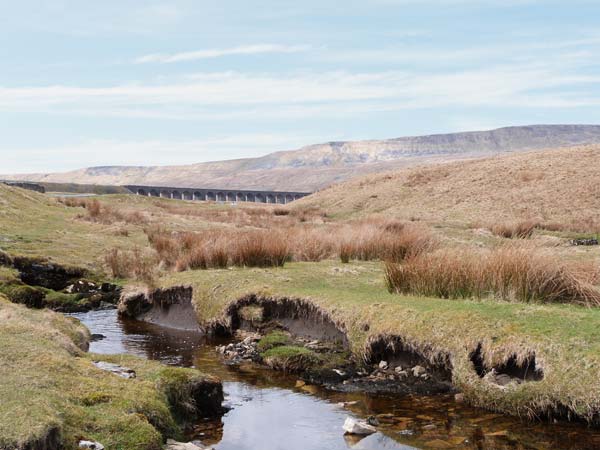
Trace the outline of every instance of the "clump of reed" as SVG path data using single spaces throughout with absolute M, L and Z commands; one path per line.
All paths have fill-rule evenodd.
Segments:
M 530 219 L 522 221 L 498 223 L 492 225 L 488 228 L 492 233 L 498 236 L 511 239 L 515 238 L 524 239 L 531 237 L 535 229 L 540 227 L 540 221 Z
M 375 260 L 400 261 L 408 257 L 417 255 L 434 249 L 437 245 L 437 241 L 428 229 L 422 226 L 395 221 L 368 221 L 354 225 L 348 226 L 340 233 L 339 244 L 339 256 L 342 262 L 346 263 L 353 259 L 360 260 Z
M 160 260 L 168 267 L 172 267 L 178 271 L 193 269 L 212 269 L 225 268 L 230 266 L 249 267 L 275 267 L 282 266 L 290 259 L 289 246 L 286 238 L 281 232 L 262 230 L 241 230 L 237 229 L 225 230 L 207 230 L 201 233 L 186 232 L 180 233 L 170 233 L 160 230 L 146 230 L 150 243 L 156 252 Z
M 184 232 L 172 233 L 160 228 L 149 228 L 145 230 L 150 243 L 162 263 L 177 270 L 221 268 L 230 266 L 249 267 L 273 267 L 282 266 L 288 261 L 308 261 L 315 262 L 339 256 L 344 263 L 353 259 L 368 260 L 390 260 L 399 261 L 409 256 L 433 249 L 437 243 L 428 230 L 420 226 L 388 221 L 366 221 L 344 225 L 324 224 L 318 225 L 298 224 L 291 227 L 274 227 L 270 229 L 243 229 L 230 227 L 215 229 L 208 229 L 202 232 Z
M 591 284 L 598 281 L 598 273 L 595 267 L 579 265 L 570 265 L 562 262 L 546 252 L 529 247 L 508 246 L 487 251 L 468 249 L 445 249 L 413 256 L 401 263 L 387 262 L 385 266 L 385 276 L 387 285 L 390 292 L 451 299 L 468 298 L 481 299 L 493 299 L 531 303 L 569 303 L 590 306 L 600 306 L 600 291 Z
M 104 261 L 108 268 L 113 278 L 130 278 L 135 280 L 142 281 L 149 285 L 153 285 L 156 278 L 158 266 L 158 261 L 156 256 L 153 252 L 145 251 L 137 247 L 129 251 L 114 248 L 108 251 L 104 258 Z

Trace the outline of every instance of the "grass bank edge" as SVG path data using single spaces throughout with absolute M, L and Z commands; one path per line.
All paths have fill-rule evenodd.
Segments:
M 452 365 L 453 382 L 472 404 L 505 413 L 526 417 L 557 416 L 575 417 L 597 424 L 600 403 L 600 310 L 570 305 L 548 305 L 515 303 L 495 301 L 449 300 L 388 294 L 385 288 L 382 264 L 361 262 L 344 265 L 331 261 L 317 263 L 291 263 L 276 269 L 235 269 L 186 272 L 171 274 L 161 280 L 162 287 L 186 284 L 194 286 L 194 300 L 199 320 L 204 323 L 223 319 L 223 313 L 229 305 L 251 294 L 258 297 L 308 299 L 344 326 L 354 355 L 359 359 L 367 355 L 370 342 L 383 337 L 399 337 L 406 344 L 431 360 L 447 359 Z M 507 389 L 500 389 L 489 384 L 475 372 L 471 356 L 480 347 L 485 362 L 493 367 L 513 357 L 524 360 L 533 354 L 544 373 L 544 380 L 524 383 Z
M 42 448 L 49 443 L 55 443 L 66 449 L 77 448 L 78 439 L 91 439 L 103 443 L 106 448 L 123 449 L 160 449 L 167 437 L 181 437 L 181 417 L 191 412 L 190 388 L 212 386 L 219 395 L 220 381 L 191 369 L 174 368 L 128 355 L 98 355 L 86 353 L 90 333 L 77 321 L 46 310 L 33 310 L 8 302 L 0 293 L 0 337 L 3 344 L 0 354 L 0 396 L 3 400 L 0 406 L 0 448 L 12 449 L 31 448 Z M 100 360 L 120 364 L 136 370 L 137 378 L 127 380 L 95 367 L 92 362 Z

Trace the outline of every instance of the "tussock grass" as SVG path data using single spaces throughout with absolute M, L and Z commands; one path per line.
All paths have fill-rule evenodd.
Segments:
M 367 221 L 354 226 L 346 226 L 341 233 L 339 248 L 339 256 L 342 262 L 346 263 L 351 260 L 388 260 L 397 261 L 429 251 L 436 247 L 437 241 L 427 229 L 421 226 L 394 221 L 380 223 Z
M 536 228 L 540 227 L 540 222 L 535 220 L 524 220 L 526 221 L 498 223 L 491 225 L 489 228 L 492 233 L 498 236 L 506 238 L 518 238 L 523 239 L 531 237 Z
M 488 251 L 480 251 L 464 249 L 444 249 L 432 253 L 417 255 L 401 263 L 387 262 L 385 268 L 386 283 L 390 292 L 423 296 L 455 299 L 459 298 L 494 299 L 509 301 L 548 303 L 568 303 L 589 306 L 600 306 L 600 292 L 589 283 L 590 278 L 598 278 L 593 273 L 598 271 L 588 266 L 587 272 L 581 266 L 575 267 L 562 263 L 548 253 L 529 247 L 508 246 Z
M 157 275 L 158 260 L 155 254 L 136 247 L 131 250 L 122 250 L 118 248 L 113 248 L 105 254 L 104 260 L 113 278 L 123 279 L 127 278 L 144 282 L 152 286 Z
M 160 227 L 151 227 L 146 229 L 148 240 L 163 264 L 176 270 L 223 268 L 231 266 L 246 267 L 281 267 L 288 261 L 318 261 L 339 256 L 343 261 L 384 259 L 397 261 L 435 248 L 437 241 L 427 228 L 413 224 L 375 219 L 344 224 L 312 225 L 304 224 L 286 228 L 274 227 L 270 230 L 233 228 L 209 229 L 203 232 L 169 232 Z

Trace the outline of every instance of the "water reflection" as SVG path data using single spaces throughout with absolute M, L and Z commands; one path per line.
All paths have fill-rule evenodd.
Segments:
M 226 401 L 233 409 L 218 421 L 200 423 L 191 431 L 190 438 L 196 438 L 221 450 L 340 450 L 344 449 L 371 450 L 425 448 L 500 449 L 600 449 L 600 432 L 575 424 L 554 425 L 525 423 L 512 418 L 490 413 L 455 402 L 452 396 L 419 397 L 372 396 L 358 393 L 349 394 L 327 391 L 315 386 L 297 386 L 295 377 L 249 365 L 238 367 L 230 367 L 223 364 L 213 348 L 218 343 L 191 332 L 177 331 L 134 321 L 123 321 L 117 318 L 115 310 L 75 314 L 92 332 L 104 335 L 104 339 L 91 344 L 90 351 L 98 353 L 128 353 L 178 366 L 195 367 L 207 373 L 219 376 L 224 382 Z M 348 414 L 362 417 L 378 415 L 380 422 L 380 432 L 363 439 L 343 437 L 341 426 Z

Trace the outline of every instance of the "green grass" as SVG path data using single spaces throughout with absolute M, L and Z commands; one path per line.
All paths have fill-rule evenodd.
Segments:
M 353 354 L 361 357 L 370 338 L 380 335 L 397 335 L 427 355 L 448 354 L 452 363 L 453 381 L 472 403 L 512 414 L 526 415 L 545 411 L 561 403 L 580 416 L 590 419 L 600 408 L 600 310 L 566 305 L 544 305 L 486 301 L 437 299 L 389 294 L 385 286 L 382 265 L 378 263 L 359 263 L 341 264 L 333 260 L 319 263 L 290 263 L 279 269 L 232 269 L 166 273 L 157 283 L 164 286 L 187 284 L 193 285 L 198 317 L 203 323 L 221 317 L 227 305 L 249 294 L 264 296 L 310 299 L 346 328 Z M 117 234 L 121 225 L 101 225 L 76 218 L 85 211 L 81 208 L 69 208 L 41 195 L 0 185 L 0 246 L 8 253 L 50 257 L 56 262 L 84 267 L 96 271 L 103 268 L 102 260 L 106 250 L 115 247 L 126 249 L 149 244 L 141 225 L 127 225 L 128 236 Z M 532 350 L 544 370 L 544 380 L 503 390 L 492 387 L 476 375 L 468 355 L 481 343 L 485 358 L 495 364 L 507 359 L 513 353 L 523 355 Z M 143 211 L 153 224 L 168 224 L 169 230 L 200 230 L 209 225 L 204 218 L 183 214 L 168 214 L 161 205 L 179 205 L 200 210 L 221 211 L 231 207 L 224 205 L 199 204 L 121 195 L 103 196 L 101 201 L 116 207 Z M 445 246 L 496 245 L 500 239 L 473 231 L 457 218 L 460 226 L 447 221 L 434 231 L 442 237 Z M 50 346 L 42 329 L 24 335 L 15 335 L 13 345 L 16 350 L 20 341 L 29 340 L 25 346 L 47 346 L 47 358 L 52 359 L 65 350 Z M 598 259 L 600 248 L 551 247 L 559 257 L 581 260 Z M 49 365 L 32 366 L 28 369 L 46 379 L 67 360 Z M 26 352 L 15 351 L 12 356 L 2 352 L 1 358 L 13 358 L 15 364 L 30 364 Z M 135 391 L 123 395 L 133 403 L 144 397 L 145 392 Z M 23 430 L 35 430 L 35 422 L 25 417 Z M 102 398 L 102 390 L 90 389 L 91 401 Z M 38 409 L 50 404 L 36 396 L 39 405 L 32 409 L 33 417 Z M 10 270 L 0 268 L 0 278 L 15 276 Z M 61 393 L 78 389 L 68 384 L 60 384 Z M 546 246 L 542 239 L 553 236 L 535 236 L 530 240 Z M 96 406 L 100 415 L 110 403 L 101 403 Z M 100 427 L 99 436 L 108 436 L 106 428 Z M 85 358 L 77 358 L 78 364 L 90 364 Z M 64 421 L 67 416 L 59 413 L 56 420 Z M 213 226 L 233 226 L 214 222 Z M 77 367 L 73 370 L 80 371 L 89 366 Z M 45 364 L 45 357 L 36 363 Z
M 179 437 L 180 431 L 172 413 L 172 393 L 182 390 L 187 383 L 200 376 L 198 372 L 186 369 L 168 369 L 158 363 L 129 356 L 90 355 L 80 349 L 87 341 L 89 334 L 78 322 L 49 311 L 30 310 L 8 302 L 0 296 L 0 341 L 2 345 L 0 358 L 0 448 L 12 448 L 43 441 L 53 429 L 59 430 L 64 449 L 74 449 L 79 439 L 84 438 L 99 441 L 110 449 L 133 450 L 161 449 L 164 436 Z M 128 380 L 98 369 L 92 363 L 93 359 L 118 363 L 136 370 L 137 378 Z
M 280 345 L 261 353 L 264 362 L 269 366 L 275 369 L 292 372 L 304 371 L 313 367 L 321 363 L 321 358 L 313 351 L 304 347 L 289 345 Z
M 276 347 L 287 345 L 291 343 L 291 338 L 286 333 L 279 331 L 273 331 L 261 338 L 257 346 L 259 352 L 265 352 Z
M 562 404 L 588 420 L 600 409 L 600 384 L 597 379 L 600 369 L 600 310 L 566 305 L 536 305 L 490 301 L 450 300 L 394 295 L 388 293 L 385 287 L 382 265 L 378 263 L 359 263 L 343 264 L 329 261 L 318 263 L 291 263 L 280 269 L 239 269 L 185 272 L 169 275 L 161 281 L 163 285 L 189 284 L 193 286 L 199 320 L 206 321 L 220 317 L 228 304 L 248 295 L 311 299 L 347 329 L 352 351 L 358 356 L 362 356 L 369 338 L 381 335 L 396 335 L 429 355 L 448 353 L 453 365 L 453 381 L 472 403 L 508 413 L 520 415 L 544 411 L 555 405 Z M 543 367 L 545 376 L 542 381 L 522 384 L 513 389 L 501 390 L 491 386 L 477 376 L 468 356 L 480 342 L 490 363 L 498 364 L 515 353 L 521 355 L 534 350 L 538 362 Z

